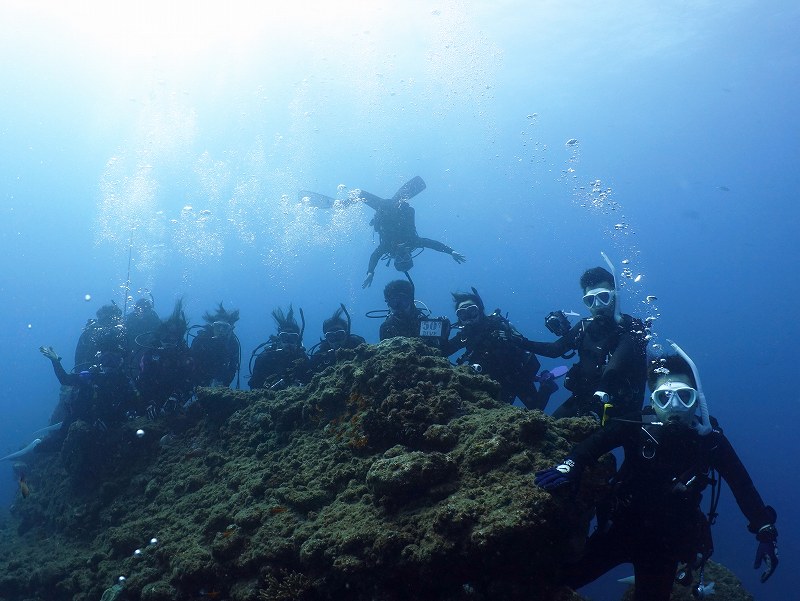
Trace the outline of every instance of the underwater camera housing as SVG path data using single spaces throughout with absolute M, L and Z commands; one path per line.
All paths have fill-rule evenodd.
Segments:
M 549 331 L 551 331 L 555 336 L 561 337 L 568 333 L 572 326 L 569 320 L 563 310 L 550 312 L 545 318 L 545 325 Z

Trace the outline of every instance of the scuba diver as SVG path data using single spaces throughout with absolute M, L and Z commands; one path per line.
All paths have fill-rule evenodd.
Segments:
M 96 312 L 96 319 L 88 319 L 76 345 L 73 371 L 78 372 L 96 364 L 98 353 L 105 352 L 122 353 L 126 346 L 126 337 L 122 311 L 113 300 L 110 304 L 101 306 Z
M 251 354 L 249 385 L 251 389 L 267 388 L 273 390 L 279 390 L 292 386 L 301 385 L 306 381 L 308 373 L 308 358 L 302 343 L 305 322 L 302 309 L 299 310 L 302 323 L 302 328 L 297 322 L 291 305 L 286 313 L 280 308 L 276 308 L 271 313 L 277 327 L 277 333 L 270 336 L 269 340 L 256 348 Z
M 239 340 L 234 331 L 235 324 L 239 319 L 239 310 L 226 311 L 221 301 L 214 313 L 207 312 L 202 316 L 207 325 L 197 326 L 199 330 L 192 341 L 190 348 L 194 369 L 195 385 L 210 387 L 229 387 L 235 376 L 239 375 L 241 354 L 241 346 Z M 237 379 L 237 389 L 239 384 Z
M 386 317 L 379 328 L 379 337 L 380 341 L 399 336 L 420 338 L 432 346 L 442 349 L 447 343 L 451 328 L 449 319 L 445 317 L 430 318 L 431 312 L 423 303 L 415 300 L 415 288 L 410 278 L 406 280 L 393 280 L 384 287 L 384 299 L 388 307 L 388 311 L 372 311 L 367 314 L 368 317 Z M 416 306 L 417 301 L 421 304 L 422 308 Z
M 465 256 L 439 241 L 420 237 L 417 232 L 415 224 L 415 211 L 407 201 L 427 188 L 421 177 L 417 176 L 400 188 L 391 199 L 384 199 L 362 190 L 359 199 L 376 211 L 370 223 L 379 235 L 379 244 L 370 256 L 367 275 L 362 285 L 363 288 L 369 287 L 372 283 L 376 266 L 382 258 L 393 262 L 398 271 L 407 273 L 413 266 L 414 251 L 427 248 L 450 255 L 459 264 L 466 261 Z
M 311 374 L 319 373 L 326 368 L 335 364 L 337 360 L 336 351 L 341 348 L 352 349 L 367 342 L 363 337 L 351 333 L 351 317 L 342 303 L 338 309 L 327 319 L 323 321 L 322 327 L 323 337 L 309 352 L 309 370 Z
M 581 320 L 572 328 L 563 312 L 552 313 L 544 320 L 549 329 L 561 337 L 554 342 L 521 341 L 523 347 L 539 356 L 571 358 L 577 351 L 578 361 L 567 372 L 564 386 L 573 394 L 552 413 L 555 418 L 588 415 L 594 415 L 600 418 L 640 411 L 644 397 L 646 374 L 646 328 L 643 321 L 620 312 L 614 274 L 600 266 L 585 271 L 580 279 L 584 302 L 593 316 Z M 608 260 L 609 267 L 614 268 Z
M 127 339 L 128 363 L 129 373 L 134 377 L 138 371 L 144 348 L 137 344 L 137 340 L 140 336 L 143 340 L 148 334 L 152 336 L 161 325 L 161 321 L 154 309 L 154 303 L 152 294 L 148 294 L 149 298 L 144 296 L 136 301 L 131 312 L 124 316 L 124 320 Z
M 51 346 L 41 346 L 39 351 L 50 360 L 55 374 L 62 387 L 71 387 L 75 392 L 66 399 L 61 409 L 61 427 L 46 438 L 39 451 L 53 450 L 63 442 L 72 423 L 77 420 L 81 420 L 93 426 L 96 430 L 104 431 L 111 425 L 119 423 L 125 419 L 126 413 L 137 405 L 139 397 L 138 391 L 123 368 L 124 363 L 122 354 L 118 352 L 106 351 L 99 353 L 94 364 L 85 368 L 79 373 L 67 373 L 61 363 L 61 358 Z
M 152 419 L 159 413 L 177 413 L 191 397 L 194 386 L 194 377 L 193 360 L 186 339 L 188 328 L 188 320 L 183 309 L 183 299 L 179 298 L 176 302 L 171 315 L 161 323 L 155 332 L 138 336 L 137 344 L 143 348 L 136 385 L 142 396 L 142 405 L 137 409 L 138 414 L 146 413 Z
M 557 384 L 543 372 L 541 379 L 536 377 L 541 365 L 534 353 L 525 349 L 521 344 L 525 339 L 513 325 L 497 310 L 490 315 L 485 315 L 485 306 L 476 289 L 472 288 L 470 293 L 458 292 L 452 293 L 460 330 L 447 343 L 445 352 L 448 357 L 462 348 L 467 349 L 456 361 L 457 365 L 468 364 L 478 373 L 482 373 L 495 380 L 501 385 L 501 396 L 503 401 L 512 403 L 518 397 L 526 408 L 544 410 L 549 398 L 558 388 Z M 534 383 L 537 379 L 541 382 L 538 392 Z
M 652 392 L 649 407 L 639 412 L 635 419 L 610 418 L 607 425 L 576 446 L 560 465 L 535 473 L 535 484 L 550 492 L 566 490 L 573 495 L 577 489 L 583 469 L 611 450 L 620 447 L 624 448 L 624 461 L 614 477 L 609 498 L 598 505 L 598 526 L 588 540 L 581 558 L 575 563 L 565 566 L 562 583 L 576 590 L 592 581 L 621 563 L 633 563 L 635 583 L 634 601 L 668 601 L 675 581 L 690 586 L 697 571 L 699 579 L 692 589 L 695 597 L 702 598 L 713 591 L 713 583 L 703 583 L 704 564 L 714 550 L 710 527 L 716 516 L 720 480 L 715 471 L 727 482 L 758 543 L 753 569 L 766 565 L 760 579 L 763 584 L 778 566 L 776 511 L 764 503 L 745 468 L 715 419 L 709 415 L 698 372 L 692 360 L 675 343 L 669 342 L 677 354 L 653 360 L 648 371 L 648 385 Z M 703 489 L 711 485 L 711 508 L 707 518 L 700 509 Z

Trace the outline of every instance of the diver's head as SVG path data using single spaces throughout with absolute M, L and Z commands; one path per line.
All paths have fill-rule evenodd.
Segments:
M 272 316 L 276 324 L 278 331 L 276 336 L 279 348 L 299 348 L 302 344 L 302 335 L 300 326 L 294 316 L 294 310 L 290 303 L 288 311 L 284 312 L 281 308 L 277 308 L 272 311 Z
M 301 339 L 299 330 L 287 329 L 280 329 L 276 335 L 278 347 L 282 349 L 295 349 L 301 347 Z
M 458 292 L 452 293 L 458 322 L 462 325 L 469 325 L 477 323 L 485 317 L 485 309 L 484 304 L 476 289 L 472 288 L 472 293 Z
M 122 319 L 122 311 L 112 300 L 111 304 L 101 306 L 96 312 L 97 321 L 101 324 L 106 325 L 112 324 L 118 322 Z
M 392 313 L 406 314 L 411 312 L 414 307 L 414 287 L 412 283 L 407 280 L 392 280 L 384 287 L 384 300 L 389 307 Z
M 345 342 L 349 335 L 349 322 L 342 316 L 345 311 L 343 304 L 327 319 L 323 321 L 322 328 L 324 340 L 329 344 L 332 349 L 337 349 Z
M 172 312 L 168 318 L 162 320 L 159 331 L 160 346 L 164 348 L 176 348 L 184 344 L 184 338 L 188 329 L 188 319 L 183 309 L 183 300 L 180 296 L 176 301 Z
M 342 344 L 348 339 L 347 324 L 344 320 L 338 321 L 326 320 L 323 326 L 323 335 L 325 340 L 331 348 L 336 349 L 340 348 Z
M 147 313 L 153 310 L 153 303 L 151 299 L 143 297 L 136 301 L 133 310 L 134 314 L 138 316 L 142 316 Z
M 212 333 L 214 338 L 221 339 L 227 339 L 232 334 L 236 323 L 239 319 L 239 309 L 227 311 L 224 307 L 221 301 L 214 313 L 208 312 L 204 313 L 203 318 L 206 322 L 212 326 Z
M 413 266 L 413 261 L 411 251 L 405 248 L 401 248 L 395 253 L 394 260 L 395 269 L 401 272 L 408 272 Z
M 690 367 L 682 357 L 675 355 L 671 355 L 651 361 L 648 371 L 648 385 L 651 391 L 651 405 L 660 421 L 666 424 L 676 424 L 691 425 L 699 404 L 699 396 L 694 376 Z
M 604 316 L 613 317 L 615 313 L 616 299 L 615 283 L 614 276 L 607 270 L 601 267 L 596 267 L 585 271 L 581 277 L 580 281 L 580 285 L 583 290 L 583 301 L 593 316 Z

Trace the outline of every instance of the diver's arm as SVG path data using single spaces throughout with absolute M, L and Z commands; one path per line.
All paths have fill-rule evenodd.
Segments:
M 632 383 L 646 378 L 646 344 L 643 331 L 626 331 L 621 337 L 608 362 L 603 369 L 598 390 L 606 391 L 613 396 L 627 393 Z
M 524 337 L 517 342 L 520 347 L 537 355 L 552 358 L 558 358 L 576 348 L 576 339 L 581 326 L 580 321 L 565 335 L 553 342 L 542 342 L 530 340 Z
M 80 375 L 67 373 L 62 364 L 61 363 L 61 358 L 52 347 L 41 346 L 39 349 L 42 354 L 51 361 L 55 374 L 61 385 L 78 386 L 81 382 Z
M 760 495 L 755 487 L 749 474 L 728 439 L 720 432 L 715 430 L 708 436 L 715 436 L 716 445 L 713 451 L 713 465 L 725 480 L 730 488 L 740 509 L 749 522 L 748 529 L 754 533 L 767 524 L 774 524 L 776 517 L 774 509 L 765 505 Z
M 386 246 L 380 243 L 377 248 L 371 253 L 368 265 L 368 274 L 374 274 L 375 270 L 380 259 L 388 250 Z
M 613 422 L 597 430 L 587 438 L 575 446 L 569 454 L 569 458 L 573 459 L 578 466 L 585 467 L 595 464 L 600 457 L 618 447 L 622 446 L 631 435 L 633 429 L 638 429 L 640 425 L 623 422 Z
M 450 247 L 438 241 L 426 238 L 418 237 L 414 241 L 410 243 L 419 248 L 429 248 L 436 251 L 452 255 L 455 251 Z

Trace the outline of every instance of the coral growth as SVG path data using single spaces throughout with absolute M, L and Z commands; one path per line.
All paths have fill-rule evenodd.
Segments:
M 560 565 L 579 551 L 596 498 L 612 466 L 604 460 L 586 477 L 580 494 L 567 502 L 532 486 L 532 473 L 561 459 L 574 443 L 596 427 L 590 420 L 553 420 L 537 411 L 520 410 L 497 402 L 498 384 L 465 368 L 455 368 L 419 341 L 399 338 L 340 352 L 340 360 L 304 387 L 274 392 L 201 389 L 191 413 L 168 421 L 132 421 L 103 439 L 101 454 L 89 447 L 83 426 L 75 425 L 75 438 L 58 453 L 40 453 L 30 465 L 31 495 L 15 504 L 0 550 L 0 598 L 96 601 L 123 575 L 127 577 L 121 599 L 347 600 L 578 599 L 577 595 L 553 584 Z

